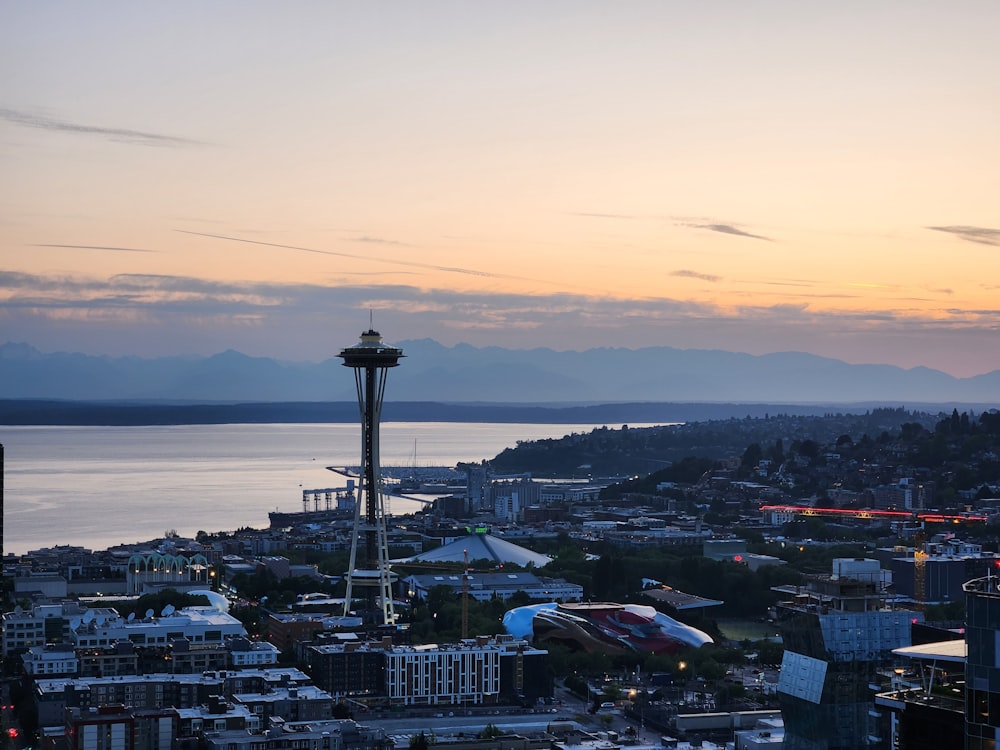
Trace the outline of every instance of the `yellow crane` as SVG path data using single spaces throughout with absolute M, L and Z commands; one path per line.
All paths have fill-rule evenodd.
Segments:
M 918 607 L 922 607 L 926 600 L 926 563 L 928 556 L 926 549 L 926 533 L 921 529 L 914 535 L 914 598 Z

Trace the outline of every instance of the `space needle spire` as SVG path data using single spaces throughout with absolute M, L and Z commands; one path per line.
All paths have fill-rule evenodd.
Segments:
M 374 610 L 375 599 L 380 604 L 382 624 L 393 624 L 395 620 L 392 586 L 395 579 L 389 564 L 385 505 L 379 459 L 379 424 L 388 368 L 397 366 L 404 355 L 401 349 L 383 343 L 381 335 L 371 327 L 361 335 L 359 343 L 343 349 L 340 353 L 344 366 L 354 369 L 361 423 L 362 453 L 360 488 L 355 506 L 354 525 L 343 615 L 349 616 L 354 587 L 366 589 L 370 612 Z

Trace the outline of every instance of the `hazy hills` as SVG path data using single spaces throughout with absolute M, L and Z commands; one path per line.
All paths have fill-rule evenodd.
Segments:
M 970 378 L 959 378 L 928 368 L 905 369 L 887 365 L 851 365 L 838 360 L 794 352 L 755 356 L 731 352 L 653 347 L 636 350 L 597 348 L 581 352 L 443 346 L 431 340 L 397 342 L 407 356 L 391 374 L 386 401 L 430 401 L 454 403 L 580 404 L 618 402 L 670 402 L 817 403 L 974 404 L 990 406 L 1000 405 L 1000 370 Z M 22 342 L 0 345 L 0 399 L 128 400 L 188 402 L 265 402 L 354 401 L 354 379 L 334 356 L 317 363 L 279 361 L 228 351 L 208 357 L 119 358 L 68 353 L 43 353 Z

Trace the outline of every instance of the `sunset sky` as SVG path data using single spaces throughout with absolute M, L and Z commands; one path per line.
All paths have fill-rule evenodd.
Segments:
M 963 377 L 1000 368 L 1000 2 L 625 1 L 429 2 L 7 2 L 0 12 L 0 341 L 28 342 L 40 350 L 119 355 L 210 354 L 232 348 L 252 355 L 318 361 L 353 343 L 370 318 L 390 342 L 429 337 L 449 345 L 557 348 L 668 346 L 763 353 L 796 349 L 849 361 L 932 367 Z

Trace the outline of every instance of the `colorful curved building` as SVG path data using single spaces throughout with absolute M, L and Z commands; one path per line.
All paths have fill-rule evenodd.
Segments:
M 672 619 L 649 606 L 603 602 L 590 603 L 548 603 L 515 608 L 505 614 L 503 621 L 506 631 L 517 638 L 530 638 L 536 643 L 560 643 L 573 649 L 593 653 L 622 654 L 637 652 L 658 654 L 675 652 L 685 646 L 699 647 L 714 641 L 706 633 Z

